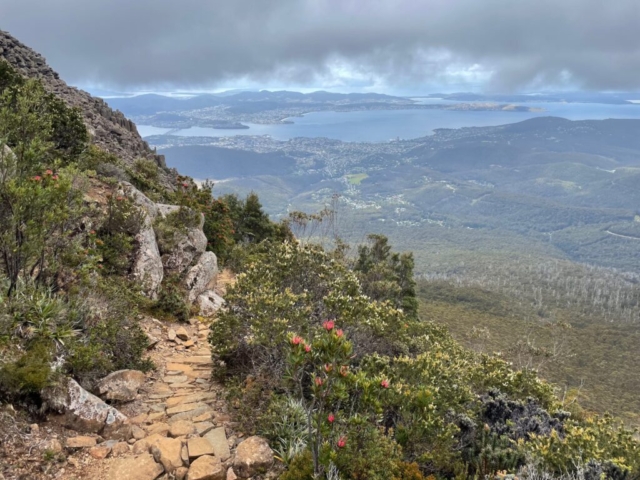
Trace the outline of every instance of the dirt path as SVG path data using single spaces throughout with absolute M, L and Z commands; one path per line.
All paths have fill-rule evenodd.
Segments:
M 147 473 L 143 471 L 136 473 L 135 469 L 144 467 L 144 460 L 153 444 L 164 445 L 169 457 L 172 443 L 181 442 L 180 453 L 183 466 L 176 469 L 174 475 L 166 478 L 185 478 L 189 463 L 196 458 L 193 451 L 197 442 L 205 454 L 220 458 L 224 472 L 229 469 L 236 444 L 241 440 L 242 434 L 236 435 L 224 396 L 222 387 L 211 379 L 213 365 L 208 340 L 210 319 L 192 318 L 188 325 L 176 324 L 149 319 L 142 324 L 148 334 L 159 341 L 149 353 L 156 366 L 136 401 L 122 406 L 120 410 L 129 417 L 133 427 L 134 438 L 129 440 L 127 449 L 117 456 L 114 449 L 105 459 L 95 459 L 90 449 L 80 456 L 76 473 L 72 470 L 67 478 L 90 478 L 96 480 L 120 480 L 144 478 Z M 217 293 L 224 296 L 227 286 L 235 279 L 227 272 L 222 272 L 218 279 Z M 224 478 L 235 478 L 232 473 L 227 473 Z M 122 472 L 131 472 L 132 476 L 128 477 Z M 204 443 L 197 439 L 207 439 Z

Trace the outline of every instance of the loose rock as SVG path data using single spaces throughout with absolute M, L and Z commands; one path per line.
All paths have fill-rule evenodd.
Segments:
M 225 480 L 225 471 L 219 459 L 212 456 L 201 456 L 192 463 L 189 469 L 188 480 Z
M 163 465 L 166 472 L 170 473 L 182 466 L 182 460 L 181 455 L 182 443 L 179 439 L 165 438 L 160 438 L 155 444 L 151 446 L 151 452 L 155 460 Z
M 266 472 L 272 465 L 274 461 L 273 453 L 266 440 L 257 436 L 253 436 L 248 438 L 238 445 L 233 465 L 234 471 L 240 478 L 249 478 L 255 475 Z
M 177 331 L 176 329 L 176 336 L 180 339 L 184 341 L 188 340 L 190 338 L 189 337 L 188 333 L 184 327 L 179 327 Z
M 154 480 L 162 474 L 164 470 L 162 466 L 154 461 L 154 458 L 148 454 L 144 454 L 136 457 L 126 457 L 116 460 L 112 465 L 107 475 L 107 480 Z
M 93 447 L 97 444 L 96 438 L 92 437 L 84 436 L 78 436 L 76 437 L 68 438 L 66 441 L 66 446 L 69 448 L 82 448 Z
M 209 441 L 205 438 L 199 437 L 189 438 L 187 443 L 189 458 L 191 460 L 206 455 L 214 455 L 215 453 L 213 447 Z
M 104 398 L 108 400 L 121 401 L 126 402 L 135 400 L 138 390 L 146 382 L 146 377 L 143 372 L 135 370 L 119 370 L 108 375 L 101 380 L 98 385 L 99 394 Z

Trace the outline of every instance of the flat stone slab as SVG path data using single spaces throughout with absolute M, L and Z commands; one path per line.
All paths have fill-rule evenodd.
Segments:
M 206 356 L 204 355 L 200 356 L 194 355 L 195 356 L 188 357 L 170 358 L 166 361 L 173 363 L 196 364 L 205 364 L 212 365 L 213 362 L 210 356 Z
M 79 437 L 74 437 L 66 439 L 66 446 L 69 448 L 83 448 L 92 447 L 96 446 L 97 442 L 95 437 L 83 436 L 77 436 Z
M 195 425 L 189 420 L 181 420 L 173 423 L 170 427 L 169 434 L 173 437 L 179 437 L 195 433 L 196 429 Z
M 112 463 L 107 475 L 107 480 L 154 480 L 164 472 L 163 466 L 155 462 L 153 458 L 150 454 L 147 453 L 133 457 L 120 458 Z
M 177 421 L 182 420 L 189 420 L 199 416 L 210 410 L 210 407 L 204 406 L 191 411 L 188 411 L 176 414 L 170 417 L 168 421 L 170 425 Z
M 184 383 L 188 382 L 189 378 L 185 375 L 177 375 L 173 376 L 164 376 L 163 381 L 169 384 Z
M 200 457 L 193 462 L 190 467 L 188 473 L 188 480 L 225 480 L 225 470 L 221 463 L 220 459 L 212 456 L 205 455 Z
M 199 402 L 194 403 L 181 404 L 177 406 L 167 409 L 166 412 L 168 415 L 172 415 L 176 414 L 190 411 L 195 410 L 202 407 L 206 407 L 206 404 Z
M 203 436 L 214 428 L 214 424 L 212 422 L 204 421 L 206 422 L 201 422 L 193 424 L 196 430 L 196 431 L 199 435 Z
M 212 430 L 205 434 L 203 438 L 205 438 L 209 441 L 212 446 L 214 450 L 215 456 L 224 462 L 231 456 L 225 429 L 224 427 L 219 427 Z
M 169 398 L 166 402 L 166 407 L 173 407 L 185 403 L 189 403 L 201 401 L 212 400 L 216 399 L 217 395 L 212 392 L 202 392 L 198 393 L 194 393 L 189 395 L 181 396 L 176 396 Z
M 174 392 L 170 389 L 167 391 L 162 393 L 158 393 L 152 394 L 147 397 L 150 399 L 164 399 L 172 396 Z
M 187 440 L 187 446 L 190 460 L 200 457 L 204 455 L 214 455 L 214 451 L 213 447 L 209 441 L 205 438 L 201 437 L 194 437 Z

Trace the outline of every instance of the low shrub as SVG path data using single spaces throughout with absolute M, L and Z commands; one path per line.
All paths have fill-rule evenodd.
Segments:
M 183 322 L 189 321 L 190 315 L 190 310 L 185 298 L 186 294 L 180 285 L 178 277 L 168 277 L 164 279 L 156 302 L 153 309 L 158 315 L 158 316 Z

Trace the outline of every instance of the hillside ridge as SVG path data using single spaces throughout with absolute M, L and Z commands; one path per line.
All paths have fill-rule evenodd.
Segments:
M 70 106 L 79 108 L 91 135 L 93 143 L 105 150 L 117 156 L 126 162 L 131 163 L 138 158 L 154 159 L 161 168 L 166 169 L 163 155 L 158 155 L 139 134 L 135 123 L 130 120 L 120 111 L 111 109 L 104 100 L 92 96 L 88 93 L 78 88 L 68 85 L 47 63 L 44 57 L 15 38 L 6 31 L 0 30 L 0 58 L 8 62 L 10 66 L 26 78 L 37 78 L 42 82 L 46 90 L 56 95 Z

